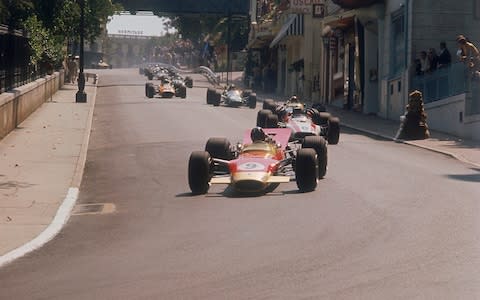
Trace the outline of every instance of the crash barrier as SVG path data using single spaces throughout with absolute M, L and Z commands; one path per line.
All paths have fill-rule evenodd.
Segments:
M 215 86 L 219 86 L 220 84 L 220 76 L 218 75 L 209 68 L 205 66 L 200 66 L 199 68 L 198 66 L 197 72 L 201 74 L 206 77 L 210 84 L 214 85 Z
M 53 95 L 63 86 L 64 80 L 64 70 L 60 70 L 59 72 L 55 72 L 51 75 L 47 75 L 30 83 L 16 88 L 4 93 L 0 94 L 0 139 L 4 138 L 7 134 L 13 130 L 27 118 L 32 113 L 45 102 L 50 101 Z

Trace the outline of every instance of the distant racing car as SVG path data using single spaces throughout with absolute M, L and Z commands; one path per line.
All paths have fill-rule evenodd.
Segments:
M 327 151 L 326 144 L 322 137 L 316 136 L 309 136 L 305 144 L 289 143 L 290 130 L 286 128 L 264 129 L 257 127 L 246 132 L 243 142 L 232 147 L 229 141 L 224 138 L 210 138 L 205 147 L 205 151 L 193 151 L 189 157 L 188 174 L 189 185 L 193 194 L 202 194 L 207 193 L 211 184 L 227 184 L 233 187 L 236 191 L 244 193 L 263 193 L 272 191 L 281 183 L 286 183 L 292 180 L 296 181 L 298 189 L 303 192 L 307 192 L 315 190 L 318 178 L 323 178 L 326 172 L 327 158 Z
M 229 86 L 224 88 L 222 92 L 217 91 L 217 90 L 212 88 L 208 88 L 206 98 L 207 104 L 211 104 L 215 106 L 219 106 L 221 104 L 232 107 L 237 107 L 245 105 L 252 109 L 256 108 L 257 98 L 256 93 L 254 93 L 250 90 L 241 90 L 232 85 Z

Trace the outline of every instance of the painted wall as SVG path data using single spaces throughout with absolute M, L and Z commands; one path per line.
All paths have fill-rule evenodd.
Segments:
M 465 94 L 456 95 L 456 96 L 441 100 L 426 104 L 425 105 L 425 110 L 427 114 L 427 123 L 431 129 L 440 131 L 464 138 L 476 140 L 480 140 L 480 115 L 465 116 Z

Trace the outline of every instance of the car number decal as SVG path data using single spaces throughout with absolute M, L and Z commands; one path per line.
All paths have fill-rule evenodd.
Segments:
M 241 164 L 238 166 L 238 170 L 245 171 L 257 171 L 264 170 L 265 168 L 265 166 L 263 164 L 254 162 L 248 162 L 246 163 Z

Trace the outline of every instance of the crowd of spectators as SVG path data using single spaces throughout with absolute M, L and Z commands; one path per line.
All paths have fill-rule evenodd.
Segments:
M 419 58 L 415 59 L 415 75 L 421 75 L 433 73 L 435 70 L 448 67 L 452 62 L 452 57 L 449 50 L 448 50 L 444 41 L 440 42 L 440 50 L 438 54 L 434 48 L 430 48 L 426 51 L 424 50 L 420 52 Z M 463 62 L 471 69 L 475 72 L 480 71 L 480 53 L 476 46 L 467 38 L 463 35 L 458 35 L 456 40 L 458 48 L 456 54 L 458 61 Z
M 420 57 L 415 60 L 415 71 L 416 75 L 421 75 L 431 73 L 438 69 L 444 68 L 448 67 L 451 63 L 452 59 L 450 52 L 446 46 L 446 43 L 443 41 L 439 43 L 440 49 L 437 55 L 436 48 L 430 48 L 427 50 L 422 50 L 420 53 Z

